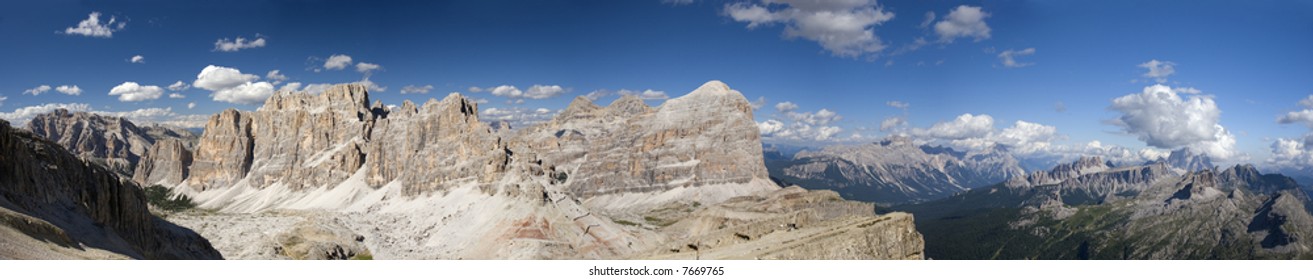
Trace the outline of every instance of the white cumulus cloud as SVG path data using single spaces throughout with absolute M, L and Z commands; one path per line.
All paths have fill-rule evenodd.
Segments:
M 100 18 L 101 14 L 98 12 L 91 12 L 86 19 L 79 22 L 77 26 L 69 27 L 65 29 L 62 33 L 72 35 L 79 35 L 91 37 L 111 38 L 114 32 L 120 31 L 125 28 L 127 22 L 118 22 L 116 18 L 111 16 L 108 22 L 101 23 Z
M 135 82 L 125 82 L 112 88 L 109 93 L 110 96 L 118 96 L 118 101 L 129 102 L 135 102 L 158 99 L 163 94 L 164 89 L 158 86 L 150 85 L 141 85 Z
M 188 89 L 192 86 L 184 82 L 179 80 L 172 84 L 167 87 L 170 91 L 183 91 Z
M 875 33 L 875 27 L 893 19 L 894 13 L 886 11 L 873 0 L 849 0 L 827 1 L 803 0 L 762 0 L 757 2 L 746 2 L 727 4 L 724 9 L 726 15 L 735 21 L 748 23 L 747 28 L 751 29 L 778 23 L 786 26 L 783 33 L 786 38 L 801 38 L 819 43 L 822 48 L 839 57 L 859 57 L 864 55 L 875 54 L 887 47 Z
M 1221 111 L 1210 96 L 1192 95 L 1183 99 L 1173 88 L 1160 84 L 1146 87 L 1141 93 L 1127 95 L 1114 99 L 1109 109 L 1118 112 L 1122 115 L 1110 122 L 1119 127 L 1125 132 L 1136 136 L 1150 146 L 1166 149 L 1190 148 L 1196 152 L 1205 153 L 1212 157 L 1225 160 L 1237 155 L 1234 149 L 1235 138 L 1219 123 Z
M 1268 158 L 1266 163 L 1280 170 L 1292 169 L 1305 172 L 1313 171 L 1313 132 L 1307 132 L 1304 136 L 1298 139 L 1284 138 L 1277 138 L 1270 146 L 1272 155 Z M 1313 94 L 1297 102 L 1304 108 L 1298 111 L 1289 112 L 1277 119 L 1277 123 L 1286 124 L 1296 123 L 1304 125 L 1313 130 Z
M 367 73 L 380 69 L 381 67 L 380 65 L 371 63 L 364 62 L 360 62 L 356 64 L 356 71 L 359 72 L 363 73 Z
M 289 79 L 287 76 L 283 75 L 280 71 L 275 69 L 268 72 L 265 76 L 266 80 L 267 80 L 276 85 L 281 83 Z
M 10 121 L 12 126 L 20 126 L 25 124 L 30 120 L 37 115 L 50 112 L 59 109 L 65 109 L 71 111 L 90 111 L 92 106 L 82 103 L 50 103 L 46 104 L 18 108 L 11 112 L 0 112 L 0 118 Z
M 1277 118 L 1277 122 L 1281 124 L 1302 124 L 1313 130 L 1313 95 L 1311 95 L 1299 101 L 1298 103 L 1305 108 L 1301 110 L 1289 112 Z
M 940 36 L 940 42 L 949 43 L 960 37 L 971 37 L 978 41 L 990 38 L 991 29 L 984 21 L 990 14 L 983 11 L 981 7 L 975 7 L 962 5 L 957 7 L 945 16 L 943 20 L 935 24 L 934 29 L 936 33 Z
M 1137 66 L 1141 68 L 1144 68 L 1148 71 L 1141 76 L 1154 79 L 1159 83 L 1165 83 L 1168 77 L 1175 73 L 1175 63 L 1168 61 L 1161 61 L 1154 59 Z
M 238 69 L 213 65 L 209 65 L 200 72 L 193 83 L 195 87 L 212 91 L 213 100 L 238 104 L 250 105 L 264 102 L 273 92 L 273 83 L 263 81 L 257 82 L 259 75 L 241 73 Z
M 83 92 L 81 88 L 76 85 L 62 85 L 55 88 L 55 91 L 68 95 L 75 95 L 73 96 L 79 95 Z
M 298 82 L 292 82 L 282 85 L 283 86 L 278 89 L 278 91 L 282 91 L 295 92 L 301 89 L 302 83 Z
M 434 87 L 431 85 L 418 86 L 414 85 L 407 85 L 401 89 L 400 94 L 426 94 L 430 92 Z
M 888 117 L 881 122 L 880 127 L 880 131 L 890 131 L 897 128 L 902 127 L 907 125 L 907 121 L 905 117 Z
M 1016 68 L 1028 66 L 1032 65 L 1035 63 L 1019 62 L 1015 59 L 1020 56 L 1025 56 L 1032 55 L 1036 52 L 1035 48 L 1027 48 L 1019 51 L 1010 49 L 1005 51 L 1001 52 L 998 56 L 1003 66 L 1009 68 Z
M 234 39 L 224 38 L 219 39 L 215 42 L 213 51 L 228 52 L 235 52 L 243 49 L 258 48 L 266 46 L 266 39 L 257 34 L 256 39 L 252 40 L 249 40 L 240 36 Z
M 524 93 L 524 98 L 535 99 L 544 99 L 553 97 L 558 96 L 568 91 L 569 90 L 557 85 L 533 85 L 527 89 Z
M 994 121 L 992 116 L 983 114 L 979 115 L 968 114 L 961 115 L 950 121 L 937 123 L 926 129 L 918 129 L 913 134 L 940 139 L 957 140 L 971 138 L 980 138 L 989 135 L 993 130 Z
M 785 113 L 790 112 L 797 109 L 798 107 L 799 106 L 794 103 L 790 102 L 785 101 L 787 102 L 781 102 L 776 104 L 775 107 L 779 112 Z
M 215 101 L 220 101 L 232 103 L 249 105 L 262 103 L 272 95 L 274 89 L 272 84 L 268 82 L 246 82 L 246 83 L 232 87 L 214 91 L 213 97 Z
M 776 134 L 784 129 L 784 123 L 776 120 L 771 119 L 766 121 L 757 123 L 758 124 L 759 132 L 764 136 L 771 136 Z
M 845 140 L 834 137 L 845 130 L 840 127 L 832 124 L 844 118 L 836 112 L 823 108 L 815 112 L 797 111 L 798 105 L 792 102 L 781 102 L 774 105 L 781 114 L 758 124 L 759 131 L 763 137 L 777 140 L 800 141 L 830 141 Z
M 518 98 L 523 95 L 523 92 L 514 86 L 508 85 L 502 85 L 486 89 L 495 96 L 505 97 L 512 98 Z
M 352 57 L 345 55 L 339 54 L 335 54 L 326 59 L 323 65 L 323 68 L 331 70 L 339 70 L 344 69 L 352 63 Z
M 39 86 L 29 89 L 23 91 L 23 94 L 28 94 L 36 96 L 49 91 L 53 88 L 52 87 L 48 85 L 39 85 Z
M 129 62 L 132 63 L 142 64 L 145 63 L 144 58 L 144 56 L 140 55 L 135 55 L 129 59 Z
M 259 76 L 252 74 L 243 74 L 238 69 L 220 66 L 208 65 L 197 75 L 197 79 L 193 82 L 193 86 L 203 89 L 215 91 L 231 88 L 251 82 L 259 79 Z

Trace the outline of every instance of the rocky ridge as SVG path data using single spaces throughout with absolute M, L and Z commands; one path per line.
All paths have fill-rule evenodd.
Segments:
M 1200 153 L 1196 153 L 1192 150 L 1188 148 L 1181 148 L 1170 152 L 1169 156 L 1149 161 L 1143 165 L 1147 165 L 1159 162 L 1164 163 L 1181 173 L 1211 169 L 1217 168 L 1208 155 Z
M 916 145 L 909 137 L 893 136 L 879 142 L 856 145 L 829 146 L 817 151 L 805 151 L 797 153 L 791 160 L 770 162 L 771 175 L 785 181 L 816 189 L 830 189 L 840 192 L 846 198 L 890 204 L 899 204 L 923 201 L 946 197 L 955 193 L 1023 176 L 1024 172 L 1019 166 L 1018 161 L 1007 153 L 1004 147 L 994 147 L 980 151 L 966 152 L 955 151 L 950 148 Z
M 1251 165 L 1239 165 L 1223 170 L 1210 168 L 1182 173 L 1162 160 L 1139 166 L 1114 167 L 1098 158 L 1083 158 L 1070 164 L 1059 165 L 1052 170 L 1033 173 L 1026 178 L 972 191 L 943 200 L 899 208 L 918 215 L 918 228 L 927 229 L 930 257 L 942 258 L 1173 259 L 1263 259 L 1313 258 L 1313 208 L 1307 207 L 1313 202 L 1293 179 L 1277 174 L 1262 174 Z M 982 232 L 990 232 L 989 238 L 979 239 Z
M 375 257 L 408 259 L 505 258 L 618 258 L 643 256 L 677 238 L 663 229 L 688 216 L 674 215 L 671 209 L 703 210 L 736 198 L 763 197 L 781 190 L 769 180 L 763 161 L 760 141 L 747 99 L 721 82 L 711 81 L 688 94 L 653 108 L 634 96 L 622 97 L 604 108 L 580 97 L 550 122 L 512 132 L 493 128 L 478 120 L 478 104 L 457 93 L 419 105 L 409 102 L 391 108 L 370 100 L 363 85 L 337 85 L 318 95 L 280 91 L 255 112 L 225 111 L 210 119 L 188 166 L 163 170 L 184 170 L 186 177 L 172 188 L 196 198 L 204 208 L 218 209 L 226 219 L 181 215 L 170 217 L 213 238 L 220 248 L 241 258 L 298 258 L 287 254 L 270 254 L 266 245 L 281 243 L 243 239 L 253 237 L 233 230 L 268 221 L 249 217 L 273 213 L 305 220 L 339 220 Z M 881 245 L 909 249 L 898 254 L 854 255 L 850 258 L 919 258 L 919 236 L 909 223 L 883 223 L 878 227 L 850 227 L 845 223 L 815 223 L 807 225 L 855 235 L 876 230 L 903 233 Z M 161 158 L 148 160 L 185 166 L 182 155 L 162 146 Z M 830 219 L 876 219 L 868 203 L 866 209 Z M 315 248 L 356 248 L 350 241 Z M 765 212 L 761 217 L 798 215 L 793 212 Z M 283 238 L 287 235 L 259 236 L 260 240 Z M 150 172 L 142 176 L 171 177 Z
M 102 165 L 112 171 L 127 177 L 132 177 L 140 160 L 157 141 L 173 139 L 188 145 L 197 137 L 193 133 L 184 129 L 159 125 L 139 126 L 123 118 L 101 115 L 85 112 L 70 112 L 64 109 L 57 109 L 51 112 L 37 115 L 26 124 L 25 128 L 38 136 L 51 140 L 77 155 Z
M 192 231 L 175 225 L 151 214 L 142 189 L 102 166 L 80 158 L 64 148 L 62 143 L 50 141 L 32 133 L 12 129 L 6 121 L 0 122 L 0 159 L 0 230 L 1 237 L 0 258 L 115 258 L 119 257 L 144 259 L 218 259 L 222 256 L 211 247 L 208 241 Z M 79 136 L 68 136 L 55 139 L 86 139 Z M 42 119 L 40 128 L 49 123 Z M 120 128 L 132 129 L 129 123 Z

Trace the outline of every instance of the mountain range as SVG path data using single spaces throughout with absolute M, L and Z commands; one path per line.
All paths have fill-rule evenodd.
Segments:
M 945 199 L 892 208 L 917 215 L 917 226 L 926 234 L 928 258 L 942 259 L 1283 259 L 1312 257 L 1313 211 L 1309 197 L 1293 179 L 1279 174 L 1262 174 L 1251 165 L 1238 165 L 1225 169 L 1211 168 L 1184 172 L 1161 161 L 1144 165 L 1116 167 L 1094 156 L 1058 166 L 1048 171 L 1039 171 L 998 184 L 965 192 Z
M 924 245 L 910 214 L 898 213 L 875 215 L 873 204 L 843 200 L 834 192 L 780 186 L 771 181 L 763 161 L 762 145 L 748 100 L 722 82 L 714 81 L 653 108 L 635 96 L 624 96 L 603 108 L 581 97 L 549 122 L 516 130 L 492 126 L 479 120 L 477 103 L 457 93 L 418 104 L 407 101 L 395 107 L 372 101 L 362 85 L 336 85 L 320 93 L 278 92 L 255 111 L 226 110 L 209 118 L 199 138 L 177 133 L 173 138 L 138 132 L 129 121 L 84 113 L 54 112 L 28 125 L 42 127 L 44 137 L 81 139 L 64 148 L 94 163 L 119 169 L 108 177 L 119 182 L 115 188 L 139 191 L 140 186 L 158 185 L 194 200 L 200 209 L 166 214 L 170 228 L 203 236 L 198 243 L 236 259 L 337 259 L 360 258 L 423 259 L 686 258 L 690 257 L 792 259 L 920 259 Z M 127 258 L 207 258 L 219 255 L 123 254 Z M 143 204 L 140 197 L 130 196 L 125 203 Z M 150 227 L 134 224 L 124 228 L 149 231 Z
M 931 200 L 946 197 L 963 191 L 1004 181 L 1025 174 L 1018 161 L 1003 146 L 997 146 L 979 151 L 965 152 L 939 146 L 917 145 L 909 137 L 893 136 L 879 142 L 851 145 L 826 146 L 818 150 L 806 150 L 798 152 L 791 158 L 768 160 L 767 165 L 773 176 L 787 183 L 800 185 L 808 188 L 835 190 L 845 198 L 885 204 L 904 204 Z
M 636 96 L 623 96 L 603 107 L 581 96 L 547 122 L 516 129 L 479 120 L 479 104 L 460 94 L 392 107 L 371 99 L 365 85 L 335 85 L 320 93 L 278 92 L 255 111 L 226 110 L 209 118 L 201 135 L 165 126 L 138 126 L 123 118 L 60 110 L 37 116 L 20 130 L 0 125 L 0 145 L 13 152 L 0 155 L 0 215 L 1 256 L 9 258 L 288 259 L 613 259 L 617 258 L 820 259 L 1264 259 L 1313 258 L 1313 206 L 1308 189 L 1289 176 L 1262 173 L 1250 164 L 1218 168 L 1208 156 L 1183 149 L 1141 164 L 1121 165 L 1093 156 L 1029 172 L 1005 145 L 967 151 L 917 143 L 913 138 L 894 136 L 876 142 L 812 148 L 762 143 L 748 99 L 722 82 L 713 81 L 655 107 Z M 147 204 L 145 186 L 158 186 L 196 201 L 198 209 L 175 212 Z

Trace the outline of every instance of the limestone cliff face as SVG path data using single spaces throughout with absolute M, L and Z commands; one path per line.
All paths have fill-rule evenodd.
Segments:
M 653 108 L 635 96 L 623 97 L 604 108 L 580 97 L 551 122 L 513 132 L 493 129 L 478 118 L 478 104 L 457 93 L 419 105 L 408 101 L 392 108 L 370 101 L 365 86 L 337 85 L 319 94 L 277 92 L 256 112 L 225 111 L 209 119 L 182 184 L 175 185 L 207 207 L 227 212 L 249 213 L 272 209 L 295 209 L 353 217 L 352 230 L 362 233 L 375 256 L 404 258 L 614 258 L 634 256 L 678 236 L 658 230 L 698 209 L 715 212 L 721 202 L 740 198 L 752 218 L 761 231 L 781 230 L 775 222 L 809 216 L 803 237 L 828 243 L 794 254 L 799 248 L 776 246 L 784 239 L 755 243 L 783 249 L 769 258 L 920 258 L 921 238 L 906 215 L 875 216 L 871 204 L 844 204 L 836 194 L 810 195 L 798 188 L 782 194 L 766 173 L 759 133 L 748 100 L 722 82 L 710 81 L 688 94 Z M 170 177 L 175 171 L 150 171 L 146 178 Z M 844 248 L 853 254 L 832 254 L 826 248 Z M 652 221 L 642 218 L 656 215 L 670 220 Z M 159 155 L 171 153 L 167 146 L 160 145 Z M 682 207 L 689 211 L 653 213 Z M 773 194 L 777 199 L 752 204 Z M 621 224 L 617 219 L 640 220 Z
M 28 133 L 14 130 L 7 122 L 0 120 L 0 170 L 0 226 L 13 228 L 35 239 L 70 248 L 91 247 L 134 258 L 165 259 L 216 259 L 221 257 L 200 235 L 155 217 L 149 212 L 144 193 L 137 186 L 99 165 L 88 162 L 70 153 L 59 144 Z M 0 248 L 0 255 L 8 255 L 7 251 L 15 248 Z M 39 128 L 48 123 L 43 120 Z
M 526 129 L 513 140 L 505 140 L 477 118 L 478 105 L 457 93 L 419 106 L 408 101 L 390 110 L 379 105 L 371 106 L 364 86 L 340 84 L 317 96 L 303 93 L 278 93 L 256 112 L 226 111 L 213 117 L 207 124 L 190 169 L 189 186 L 198 191 L 230 187 L 244 180 L 249 187 L 264 188 L 279 182 L 295 190 L 339 183 L 363 167 L 368 185 L 378 187 L 398 180 L 410 195 L 468 183 L 487 184 L 500 179 L 516 159 L 529 166 L 530 172 L 547 173 L 572 182 L 570 192 L 583 196 L 622 192 L 640 192 L 712 184 L 741 183 L 767 178 L 756 128 L 749 103 L 741 94 L 714 80 L 685 96 L 671 100 L 654 109 L 633 96 L 621 98 L 606 108 L 598 107 L 582 98 L 551 123 Z
M 282 92 L 273 96 L 256 112 L 225 111 L 211 118 L 197 148 L 188 186 L 198 191 L 230 187 L 244 180 L 247 185 L 259 189 L 280 183 L 294 190 L 331 185 L 342 182 L 363 167 L 369 185 L 377 187 L 398 179 L 413 193 L 468 182 L 490 182 L 507 162 L 509 154 L 487 125 L 477 120 L 477 104 L 456 93 L 440 101 L 432 100 L 419 107 L 408 101 L 393 111 L 379 105 L 371 106 L 365 87 L 358 85 L 338 85 L 318 95 Z
M 222 187 L 228 187 L 245 176 L 252 163 L 254 140 L 251 133 L 251 118 L 235 109 L 228 109 L 214 116 L 206 123 L 203 135 L 198 141 L 189 178 L 192 188 L 199 190 L 204 190 Z
M 59 109 L 49 113 L 37 115 L 26 125 L 26 129 L 39 136 L 55 142 L 77 155 L 101 164 L 115 172 L 131 178 L 139 161 L 157 140 L 166 139 L 181 139 L 187 142 L 196 137 L 190 132 L 182 129 L 155 125 L 140 127 L 123 118 L 104 116 L 86 112 L 70 112 L 63 109 Z
M 406 193 L 413 194 L 442 189 L 455 185 L 468 183 L 487 184 L 501 177 L 514 153 L 506 149 L 501 137 L 496 136 L 488 125 L 479 121 L 477 104 L 461 95 L 453 93 L 440 101 L 432 99 L 419 106 L 407 101 L 394 111 L 389 112 L 386 118 L 379 118 L 372 130 L 372 138 L 363 150 L 367 155 L 365 162 L 367 183 L 372 186 L 380 186 L 395 180 L 404 184 Z
M 577 99 L 560 115 L 550 122 L 524 130 L 517 137 L 513 149 L 531 151 L 542 161 L 542 165 L 570 180 L 570 191 L 584 197 L 610 193 L 660 191 L 674 188 L 714 184 L 746 183 L 754 179 L 768 179 L 762 159 L 760 135 L 756 128 L 749 102 L 737 91 L 718 81 L 710 81 L 685 96 L 672 99 L 653 109 L 634 96 L 622 97 L 606 107 L 599 107 L 584 99 Z
M 142 186 L 147 186 L 156 184 L 170 186 L 179 183 L 184 179 L 188 177 L 193 158 L 192 151 L 188 149 L 187 144 L 181 140 L 175 139 L 167 139 L 158 141 L 148 149 L 139 162 L 133 177 L 133 181 Z

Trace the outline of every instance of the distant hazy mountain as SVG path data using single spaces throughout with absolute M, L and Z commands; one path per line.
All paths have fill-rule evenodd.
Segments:
M 901 204 L 942 198 L 969 189 L 1001 182 L 1025 174 L 1019 163 L 1002 145 L 981 151 L 969 152 L 956 151 L 950 148 L 915 144 L 908 138 L 895 136 L 879 142 L 856 145 L 829 146 L 816 151 L 803 151 L 788 159 L 767 160 L 767 165 L 773 177 L 811 189 L 830 189 L 838 192 L 846 198 L 886 204 Z
M 1197 154 L 1187 148 L 1182 148 L 1171 152 L 1168 157 L 1146 162 L 1145 165 L 1157 162 L 1164 162 L 1169 166 L 1182 172 L 1205 170 L 1206 169 L 1212 169 L 1216 167 L 1213 163 L 1210 157 L 1205 154 Z
M 1293 179 L 1279 174 L 1261 174 L 1251 165 L 1240 165 L 1224 170 L 1206 169 L 1181 173 L 1164 160 L 1141 166 L 1115 167 L 1099 158 L 1083 158 L 1077 161 L 989 187 L 976 189 L 945 199 L 914 205 L 899 206 L 894 209 L 915 213 L 918 228 L 927 238 L 927 257 L 942 259 L 1188 259 L 1313 258 L 1313 208 L 1308 196 Z

